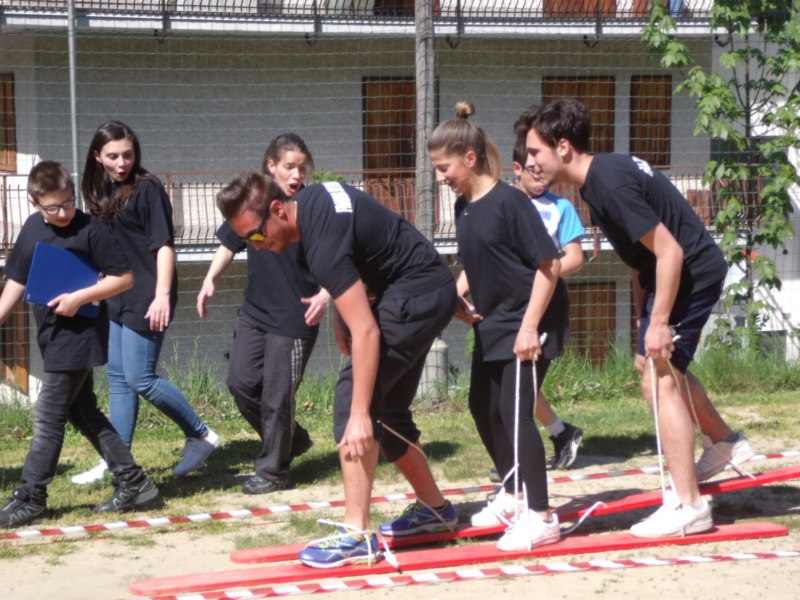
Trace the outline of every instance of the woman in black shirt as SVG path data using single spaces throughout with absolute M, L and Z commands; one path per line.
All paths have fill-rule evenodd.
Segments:
M 459 103 L 457 117 L 438 126 L 428 142 L 428 152 L 439 177 L 458 195 L 455 208 L 459 250 L 464 269 L 458 280 L 459 304 L 455 317 L 474 326 L 475 342 L 471 372 L 469 406 L 482 440 L 500 474 L 508 474 L 503 490 L 482 510 L 470 518 L 474 526 L 511 525 L 497 545 L 500 550 L 518 550 L 555 542 L 561 537 L 557 517 L 549 511 L 544 445 L 533 420 L 533 367 L 535 363 L 537 384 L 541 384 L 550 362 L 559 353 L 566 330 L 566 293 L 560 281 L 558 253 L 535 207 L 524 193 L 499 180 L 500 160 L 496 147 L 483 130 L 466 119 L 474 110 L 470 103 Z M 515 467 L 515 454 L 518 454 L 518 474 L 524 486 L 521 494 L 510 476 Z M 474 305 L 465 300 L 470 293 Z

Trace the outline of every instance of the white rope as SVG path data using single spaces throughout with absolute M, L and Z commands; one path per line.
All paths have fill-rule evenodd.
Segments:
M 519 513 L 519 502 L 517 501 L 519 497 L 519 448 L 518 444 L 519 428 L 519 415 L 521 372 L 521 360 L 517 356 L 516 363 L 515 394 L 515 413 L 513 438 L 514 454 L 514 465 L 512 471 L 514 475 L 514 495 L 515 505 L 514 522 L 518 521 Z
M 562 536 L 568 535 L 575 531 L 578 527 L 600 507 L 605 507 L 606 505 L 603 501 L 598 501 L 591 505 L 583 514 L 575 524 L 561 531 Z
M 427 460 L 427 458 L 424 452 L 419 445 L 413 443 L 401 434 L 383 422 L 379 420 L 377 422 L 385 429 L 403 441 L 416 450 Z M 454 531 L 457 526 L 452 526 L 446 522 L 446 521 L 436 509 L 424 501 L 418 496 L 415 503 L 411 504 L 420 504 L 429 509 L 438 520 L 450 531 Z M 447 503 L 445 500 L 445 507 Z
M 667 499 L 667 494 L 665 482 L 665 472 L 662 451 L 659 421 L 659 411 L 657 379 L 655 365 L 653 358 L 648 355 L 647 360 L 650 372 L 652 394 L 653 400 L 653 409 L 657 446 L 658 461 L 659 465 L 660 483 L 662 494 L 662 503 L 666 503 Z
M 728 460 L 719 450 L 709 436 L 702 431 L 696 411 L 694 400 L 691 392 L 688 377 L 684 374 L 683 380 L 686 391 L 689 406 L 691 410 L 693 419 L 701 438 L 703 449 L 713 451 L 725 459 L 726 463 L 732 467 L 740 476 L 746 476 L 755 480 L 755 475 L 750 471 Z M 671 373 L 678 387 L 680 388 L 680 384 L 676 373 L 672 364 L 668 362 Z
M 391 551 L 388 545 L 383 537 L 373 530 L 363 530 L 342 522 L 325 519 L 318 519 L 317 522 L 322 525 L 329 525 L 343 529 L 346 531 L 339 531 L 331 535 L 311 541 L 308 546 L 322 545 L 326 542 L 341 539 L 350 536 L 363 536 L 367 545 L 368 553 L 367 558 L 368 564 L 372 564 L 378 561 L 382 556 L 393 566 L 399 570 L 399 564 L 396 557 Z M 371 541 L 371 537 L 375 537 L 384 548 L 383 553 L 379 550 L 373 552 Z

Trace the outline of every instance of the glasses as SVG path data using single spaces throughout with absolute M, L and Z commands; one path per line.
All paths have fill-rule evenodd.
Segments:
M 539 179 L 541 176 L 541 171 L 538 167 L 531 165 L 533 166 L 528 166 L 524 167 L 524 169 L 529 175 L 535 179 Z
M 52 204 L 44 205 L 38 202 L 38 204 L 47 214 L 51 215 L 55 215 L 61 210 L 67 213 L 74 209 L 76 205 L 75 198 L 72 199 L 60 204 Z
M 269 211 L 267 210 L 264 215 L 257 229 L 255 229 L 240 238 L 243 241 L 257 242 L 261 242 L 265 240 L 266 236 L 263 230 L 266 222 L 269 216 Z

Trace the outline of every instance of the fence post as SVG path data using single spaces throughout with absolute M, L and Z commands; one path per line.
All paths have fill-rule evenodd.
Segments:
M 428 240 L 433 240 L 434 232 L 435 182 L 432 165 L 427 155 L 427 143 L 428 137 L 434 126 L 435 56 L 433 20 L 433 3 L 429 0 L 415 0 L 416 64 L 416 226 Z M 441 338 L 437 338 L 427 356 L 417 395 L 425 402 L 440 402 L 446 400 L 447 388 L 448 356 L 447 345 Z
M 430 132 L 433 128 L 434 108 L 434 72 L 435 66 L 434 51 L 433 10 L 431 0 L 415 0 L 416 62 L 416 166 L 415 170 L 416 188 L 416 226 L 429 240 L 433 240 L 434 228 L 434 184 L 433 169 L 427 154 L 427 140 Z

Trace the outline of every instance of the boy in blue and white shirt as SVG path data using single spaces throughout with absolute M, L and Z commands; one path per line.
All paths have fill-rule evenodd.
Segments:
M 581 244 L 584 229 L 575 209 L 569 200 L 549 192 L 531 164 L 527 164 L 528 158 L 524 137 L 516 142 L 514 147 L 512 169 L 517 178 L 517 187 L 528 195 L 537 209 L 552 240 L 561 253 L 561 277 L 580 271 L 584 263 L 584 256 Z M 535 408 L 535 417 L 546 429 L 554 446 L 554 455 L 549 465 L 550 469 L 569 469 L 576 459 L 583 436 L 583 431 L 579 428 L 562 421 L 556 414 L 545 397 L 539 393 Z

